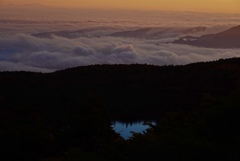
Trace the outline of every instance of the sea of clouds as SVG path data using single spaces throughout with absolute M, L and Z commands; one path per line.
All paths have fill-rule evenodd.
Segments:
M 11 16 L 0 16 L 0 71 L 27 71 L 50 72 L 72 67 L 96 64 L 127 64 L 144 63 L 158 65 L 181 65 L 196 62 L 217 60 L 223 58 L 240 57 L 240 49 L 217 49 L 196 47 L 171 43 L 180 37 L 186 35 L 185 30 L 200 26 L 206 27 L 205 31 L 194 32 L 188 34 L 200 35 L 222 31 L 236 25 L 239 25 L 240 21 L 239 15 L 232 15 L 218 16 L 214 14 L 186 13 L 179 14 L 168 12 L 151 12 L 129 11 L 129 16 L 127 16 L 120 11 L 95 11 L 88 14 L 88 11 L 75 12 L 71 12 L 62 17 L 46 17 L 34 15 L 32 17 L 25 12 L 25 17 L 17 15 L 11 14 Z M 121 33 L 132 32 L 129 36 L 125 35 L 121 36 Z M 1 13 L 9 15 L 9 10 Z M 116 18 L 108 13 L 116 14 Z M 134 32 L 140 30 L 141 32 Z

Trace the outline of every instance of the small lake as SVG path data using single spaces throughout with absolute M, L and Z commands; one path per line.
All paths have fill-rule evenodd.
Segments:
M 130 139 L 128 138 L 132 136 L 131 130 L 133 132 L 141 133 L 150 127 L 148 125 L 144 125 L 144 121 L 136 122 L 132 123 L 128 123 L 120 122 L 116 121 L 115 123 L 114 121 L 112 126 L 114 130 L 118 133 L 125 139 Z M 155 124 L 154 120 L 149 123 Z

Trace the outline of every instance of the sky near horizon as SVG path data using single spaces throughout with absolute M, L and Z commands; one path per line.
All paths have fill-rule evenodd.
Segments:
M 132 9 L 139 10 L 137 9 L 144 10 L 158 10 L 181 11 L 188 11 L 207 12 L 211 12 L 234 13 L 240 13 L 240 0 L 60 0 L 62 1 L 56 0 L 0 0 L 0 5 L 7 4 L 21 5 L 30 4 L 39 4 L 55 6 L 72 7 L 90 8 L 111 9 Z

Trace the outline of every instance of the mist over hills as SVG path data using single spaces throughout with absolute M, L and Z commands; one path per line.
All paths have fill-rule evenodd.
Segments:
M 139 29 L 131 31 L 126 31 L 113 33 L 109 36 L 118 37 L 122 37 L 139 38 L 144 38 L 155 39 L 159 39 L 167 37 L 167 36 L 172 37 L 176 37 L 180 35 L 191 34 L 197 34 L 205 31 L 206 29 L 206 27 L 194 27 L 190 28 L 172 27 L 164 27 L 160 28 L 154 27 L 156 28 L 147 28 Z
M 71 39 L 74 39 L 82 37 L 86 37 L 90 38 L 97 37 L 107 36 L 109 33 L 118 31 L 120 30 L 118 28 L 110 27 L 105 26 L 107 27 L 93 27 L 85 28 L 78 30 L 73 31 L 69 30 L 63 30 L 59 31 L 47 32 L 32 34 L 32 36 L 42 38 L 53 38 L 54 36 L 63 37 Z
M 200 36 L 201 37 L 187 36 L 183 37 L 178 40 L 174 41 L 174 43 L 182 44 L 186 44 L 200 47 L 213 48 L 240 48 L 240 25 L 231 28 L 225 31 L 215 34 L 211 34 Z
M 216 60 L 223 58 L 240 57 L 240 49 L 232 48 L 203 48 L 195 46 L 173 43 L 175 40 L 188 35 L 194 37 L 223 31 L 237 24 L 240 16 L 234 15 L 221 15 L 201 13 L 176 12 L 151 12 L 147 13 L 143 12 L 124 11 L 103 11 L 97 10 L 91 11 L 83 10 L 65 10 L 60 14 L 49 15 L 49 12 L 43 12 L 45 16 L 40 16 L 35 12 L 23 12 L 16 8 L 15 17 L 11 11 L 0 15 L 0 71 L 19 71 L 23 70 L 30 71 L 52 72 L 58 70 L 66 68 L 96 64 L 130 64 L 135 63 L 142 64 L 146 63 L 156 65 L 181 65 L 196 62 Z M 13 17 L 2 16 L 5 14 Z M 113 12 L 117 14 L 112 15 Z
M 88 37 L 98 37 L 105 36 L 116 37 L 135 38 L 156 39 L 162 39 L 168 37 L 177 37 L 181 35 L 192 34 L 198 34 L 202 32 L 206 31 L 206 27 L 188 27 L 190 28 L 184 27 L 145 27 L 147 28 L 142 27 L 135 29 L 129 30 L 123 29 L 121 29 L 125 31 L 110 31 L 114 29 L 114 28 L 106 27 L 105 27 L 100 28 L 89 28 L 80 30 L 72 31 L 68 31 L 66 30 L 62 31 L 48 32 L 32 34 L 32 36 L 34 36 L 42 38 L 52 38 L 52 36 L 57 36 L 69 38 Z M 102 33 L 100 32 L 102 29 Z M 108 33 L 105 32 L 108 31 Z

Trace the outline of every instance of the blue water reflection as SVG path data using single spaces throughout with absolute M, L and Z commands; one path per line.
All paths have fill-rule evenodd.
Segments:
M 118 133 L 125 139 L 130 139 L 128 138 L 132 136 L 131 130 L 133 132 L 141 133 L 150 127 L 149 126 L 149 125 L 144 124 L 144 121 L 131 123 L 125 123 L 116 121 L 115 123 L 114 121 L 112 126 L 114 130 Z M 152 122 L 149 123 L 155 124 L 156 123 L 152 121 Z

